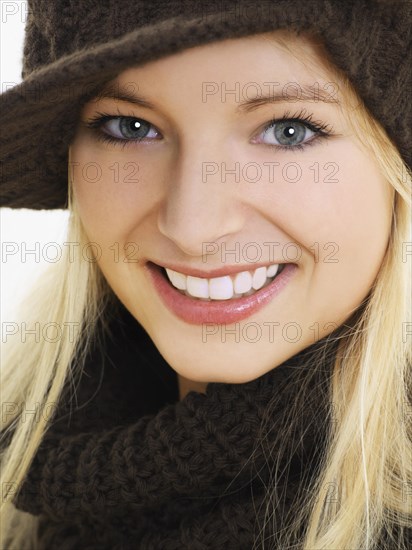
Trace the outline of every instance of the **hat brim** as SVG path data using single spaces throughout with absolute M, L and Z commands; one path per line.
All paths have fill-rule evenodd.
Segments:
M 327 16 L 315 21 L 309 2 L 302 4 L 300 18 L 293 17 L 283 9 L 272 9 L 268 18 L 261 12 L 254 18 L 233 18 L 217 15 L 205 18 L 195 18 L 187 20 L 177 17 L 138 29 L 120 37 L 66 56 L 32 73 L 20 84 L 6 91 L 1 97 L 0 125 L 2 129 L 0 141 L 1 151 L 1 207 L 44 209 L 67 208 L 68 158 L 68 148 L 74 137 L 81 108 L 85 101 L 95 95 L 103 84 L 127 68 L 140 65 L 178 52 L 184 49 L 216 41 L 235 38 L 284 28 L 297 31 L 311 31 L 326 39 L 326 45 L 337 63 L 344 69 L 347 62 L 341 48 L 342 40 L 334 22 Z
M 73 139 L 82 104 L 106 82 L 128 67 L 140 65 L 187 48 L 228 37 L 228 30 L 233 38 L 273 29 L 274 21 L 259 21 L 253 28 L 232 23 L 233 29 L 227 28 L 231 23 L 222 19 L 213 21 L 213 34 L 211 30 L 211 20 L 182 20 L 175 18 L 144 27 L 120 37 L 61 58 L 29 75 L 22 83 L 1 94 L 0 126 L 2 130 L 0 139 L 1 153 L 1 207 L 44 209 L 67 208 L 68 148 Z

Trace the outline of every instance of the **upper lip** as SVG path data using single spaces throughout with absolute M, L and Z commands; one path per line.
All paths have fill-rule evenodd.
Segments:
M 213 278 L 228 275 L 230 275 L 245 271 L 253 271 L 260 267 L 268 267 L 275 264 L 284 264 L 287 262 L 275 260 L 271 262 L 259 263 L 253 263 L 240 265 L 224 266 L 220 268 L 208 271 L 198 269 L 184 266 L 180 266 L 176 264 L 165 264 L 161 262 L 148 262 L 156 264 L 161 267 L 173 270 L 188 276 L 203 278 Z

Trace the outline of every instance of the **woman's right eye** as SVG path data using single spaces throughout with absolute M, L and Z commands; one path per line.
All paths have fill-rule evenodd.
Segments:
M 95 130 L 97 139 L 114 143 L 123 142 L 123 145 L 129 142 L 146 140 L 159 139 L 160 133 L 152 124 L 140 118 L 125 116 L 117 116 L 102 114 L 90 119 L 85 122 L 86 127 Z

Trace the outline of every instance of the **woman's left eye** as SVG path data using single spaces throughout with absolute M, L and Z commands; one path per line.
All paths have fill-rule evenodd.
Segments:
M 254 143 L 264 143 L 277 149 L 286 150 L 301 150 L 310 145 L 318 141 L 318 139 L 326 137 L 331 134 L 327 130 L 327 125 L 320 123 L 309 122 L 309 120 L 297 119 L 284 119 L 274 120 L 265 127 L 263 132 L 259 134 L 261 141 L 254 140 Z

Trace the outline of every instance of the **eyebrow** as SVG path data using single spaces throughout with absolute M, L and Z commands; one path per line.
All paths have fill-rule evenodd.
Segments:
M 126 88 L 114 83 L 109 83 L 104 86 L 96 95 L 92 100 L 98 100 L 102 98 L 106 98 L 115 100 L 120 101 L 127 102 L 153 110 L 157 107 L 146 99 L 133 93 Z
M 301 85 L 295 82 L 292 83 L 285 84 L 280 92 L 267 94 L 248 99 L 240 103 L 236 110 L 239 113 L 246 112 L 250 112 L 258 108 L 263 105 L 269 104 L 286 102 L 290 103 L 303 102 L 320 102 L 341 105 L 338 99 L 318 86 L 316 87 L 312 85 Z M 268 84 L 276 84 L 280 86 L 280 83 L 265 83 Z
M 285 84 L 280 92 L 261 95 L 241 101 L 236 109 L 237 114 L 252 112 L 262 106 L 268 104 L 279 103 L 314 102 L 331 103 L 329 104 L 340 105 L 339 100 L 331 94 L 318 86 L 304 84 L 303 86 L 293 81 L 293 83 Z M 155 110 L 156 106 L 148 100 L 131 92 L 118 84 L 110 83 L 102 88 L 97 94 L 94 99 L 106 98 L 131 103 L 151 110 Z M 280 87 L 280 83 L 266 83 L 266 85 L 271 84 L 278 84 Z

